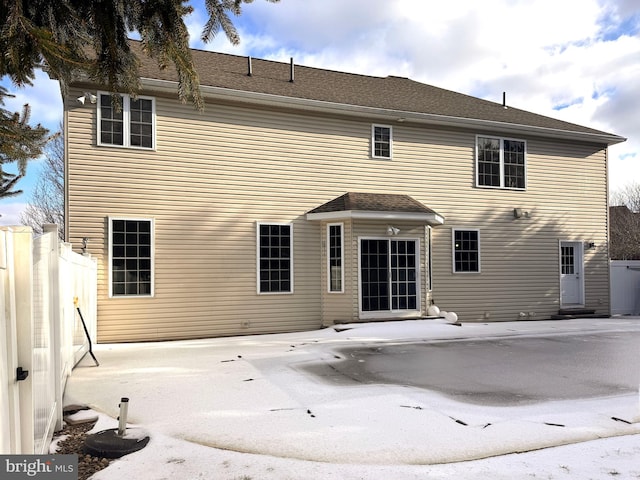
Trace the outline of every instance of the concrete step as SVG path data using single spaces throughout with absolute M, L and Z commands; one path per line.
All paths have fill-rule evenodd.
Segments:
M 609 318 L 610 316 L 606 314 L 596 314 L 595 309 L 581 308 L 564 308 L 559 310 L 557 315 L 551 315 L 551 319 L 556 320 L 568 319 L 585 318 Z

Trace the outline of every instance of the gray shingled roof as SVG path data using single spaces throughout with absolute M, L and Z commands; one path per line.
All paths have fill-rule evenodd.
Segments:
M 200 79 L 200 85 L 241 91 L 344 105 L 384 109 L 392 111 L 434 115 L 464 119 L 471 119 L 593 135 L 616 136 L 611 134 L 511 107 L 505 109 L 501 103 L 496 103 L 399 77 L 378 77 L 353 74 L 295 65 L 295 81 L 290 81 L 290 64 L 252 58 L 252 75 L 248 76 L 248 57 L 197 50 L 191 50 Z M 141 62 L 140 75 L 144 78 L 177 81 L 177 76 L 173 68 L 159 70 L 155 61 L 139 54 Z M 133 51 L 140 51 L 140 43 L 132 42 Z M 613 139 L 610 143 L 625 141 L 621 136 Z
M 417 213 L 423 213 L 433 214 L 437 213 L 411 197 L 407 195 L 395 194 L 382 194 L 366 193 L 348 192 L 312 210 L 307 213 L 322 213 L 357 210 L 362 211 Z
M 409 196 L 400 194 L 384 194 L 349 192 L 348 192 L 306 213 L 306 219 L 313 220 L 351 218 L 383 220 L 403 220 L 423 222 L 434 225 L 440 225 L 444 223 L 444 218 L 436 212 Z

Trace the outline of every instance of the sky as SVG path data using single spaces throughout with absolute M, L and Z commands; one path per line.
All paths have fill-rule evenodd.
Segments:
M 503 91 L 510 106 L 617 134 L 629 140 L 609 148 L 609 179 L 611 192 L 640 179 L 640 4 L 635 0 L 450 0 L 280 0 L 279 4 L 260 0 L 244 5 L 242 15 L 233 19 L 241 38 L 240 46 L 232 46 L 222 32 L 206 44 L 199 39 L 207 16 L 200 0 L 191 0 L 195 10 L 186 20 L 194 48 L 287 62 L 293 57 L 295 64 L 374 76 L 399 76 L 501 103 Z M 59 86 L 41 72 L 31 88 L 16 89 L 5 79 L 1 82 L 17 96 L 6 103 L 6 108 L 16 111 L 26 102 L 32 107 L 32 123 L 41 123 L 53 130 L 57 130 L 62 114 Z M 39 163 L 35 161 L 20 185 L 26 193 L 18 198 L 2 200 L 0 204 L 0 224 L 15 224 L 38 176 Z
M 481 387 L 501 381 L 506 393 L 498 386 L 496 398 L 521 393 L 520 387 L 531 384 L 530 376 L 542 376 L 564 393 L 571 390 L 566 368 L 553 363 L 565 358 L 569 335 L 578 344 L 590 335 L 624 338 L 640 332 L 639 318 L 583 319 L 560 321 L 469 323 L 454 326 L 441 319 L 353 324 L 307 332 L 182 341 L 95 345 L 99 367 L 87 355 L 74 370 L 66 385 L 65 404 L 88 405 L 92 412 L 81 411 L 71 420 L 100 416 L 93 433 L 116 427 L 121 397 L 129 398 L 127 439 L 151 438 L 149 444 L 137 453 L 126 456 L 92 478 L 96 480 L 118 480 L 124 478 L 164 479 L 269 480 L 378 480 L 449 480 L 578 479 L 640 479 L 640 392 L 634 388 L 620 388 L 619 376 L 609 382 L 583 374 L 578 382 L 610 389 L 606 395 L 573 397 L 537 392 L 533 400 L 504 404 L 487 399 L 478 402 L 455 369 L 463 368 L 465 360 L 480 362 L 483 372 L 473 384 Z M 496 357 L 478 357 L 474 350 L 448 367 L 454 386 L 441 392 L 417 387 L 402 374 L 402 364 L 387 370 L 390 347 L 409 368 L 462 340 L 468 341 L 456 352 L 491 340 Z M 623 363 L 631 373 L 640 360 L 640 351 L 606 353 L 602 349 L 591 359 L 619 372 Z M 370 353 L 355 357 L 370 372 L 396 380 L 381 384 L 339 367 L 363 346 Z M 522 348 L 536 369 L 511 365 L 520 375 L 518 382 L 505 375 L 504 356 L 517 355 Z M 513 339 L 522 342 L 519 347 L 504 346 Z

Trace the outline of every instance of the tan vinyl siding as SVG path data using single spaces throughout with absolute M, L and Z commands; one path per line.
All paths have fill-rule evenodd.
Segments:
M 322 321 L 323 325 L 328 326 L 337 323 L 351 322 L 358 319 L 354 317 L 352 311 L 354 291 L 357 299 L 357 261 L 354 267 L 353 258 L 350 254 L 352 248 L 353 234 L 351 221 L 346 220 L 339 222 L 322 222 L 321 237 L 321 247 L 325 256 L 328 246 L 326 242 L 327 236 L 326 231 L 328 223 L 343 223 L 343 242 L 344 248 L 343 252 L 344 288 L 344 292 L 328 292 L 327 276 L 328 272 L 327 267 L 326 258 L 323 254 L 322 269 Z
M 366 226 L 345 221 L 345 294 L 328 294 L 322 244 L 326 237 L 325 222 L 307 222 L 304 213 L 348 191 L 408 194 L 445 217 L 446 225 L 433 228 L 433 299 L 442 309 L 456 311 L 463 321 L 480 321 L 487 310 L 492 320 L 516 320 L 518 311 L 535 311 L 539 319 L 557 311 L 559 297 L 558 240 L 594 241 L 598 248 L 587 252 L 586 297 L 589 307 L 608 312 L 608 270 L 606 266 L 606 171 L 604 147 L 527 139 L 527 191 L 494 190 L 475 187 L 475 132 L 401 124 L 393 125 L 393 159 L 371 159 L 371 121 L 209 103 L 202 114 L 172 99 L 156 97 L 157 149 L 153 151 L 96 146 L 95 105 L 80 105 L 68 99 L 68 125 L 69 241 L 79 247 L 82 237 L 90 237 L 89 250 L 99 261 L 98 340 L 104 342 L 190 338 L 247 333 L 280 332 L 309 329 L 341 319 L 358 319 L 357 238 L 368 232 L 384 233 L 387 222 Z M 155 219 L 155 294 L 153 298 L 108 298 L 107 220 L 109 216 Z M 256 292 L 256 222 L 293 222 L 295 282 L 294 294 L 260 295 Z M 451 227 L 480 229 L 482 273 L 478 275 L 451 274 L 451 231 Z M 412 226 L 411 234 L 420 239 L 422 309 L 426 312 L 426 248 L 424 226 Z M 532 212 L 529 219 L 513 220 L 512 210 L 517 207 Z
M 562 144 L 528 140 L 528 187 L 526 192 L 474 189 L 465 196 L 466 205 L 451 204 L 441 212 L 446 216 L 448 228 L 434 228 L 434 300 L 444 310 L 455 310 L 463 320 L 518 320 L 521 313 L 535 312 L 534 318 L 547 318 L 558 311 L 560 294 L 559 240 L 593 241 L 597 248 L 585 251 L 585 274 L 586 306 L 605 315 L 609 310 L 608 300 L 606 178 L 605 153 L 589 147 L 578 148 Z M 458 228 L 480 229 L 481 239 L 481 274 L 453 274 L 451 262 L 451 226 Z M 531 213 L 529 218 L 513 219 L 513 208 L 520 208 Z M 460 296 L 468 300 L 460 303 Z

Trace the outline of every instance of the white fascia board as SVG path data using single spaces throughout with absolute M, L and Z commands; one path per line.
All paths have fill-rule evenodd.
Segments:
M 277 107 L 320 112 L 325 113 L 341 114 L 378 119 L 388 122 L 398 122 L 467 128 L 489 132 L 502 132 L 506 134 L 523 135 L 532 135 L 536 136 L 611 145 L 626 141 L 626 138 L 613 134 L 601 133 L 579 132 L 477 119 L 387 109 L 330 102 L 239 90 L 213 86 L 201 85 L 202 94 L 206 98 L 217 99 Z M 141 78 L 142 85 L 157 91 L 169 92 L 175 94 L 177 90 L 177 82 L 155 79 Z
M 397 212 L 365 211 L 361 210 L 347 210 L 343 211 L 316 213 L 306 213 L 306 220 L 327 220 L 358 219 L 383 220 L 424 222 L 432 225 L 440 225 L 444 224 L 444 217 L 436 213 L 430 214 L 429 213 Z

